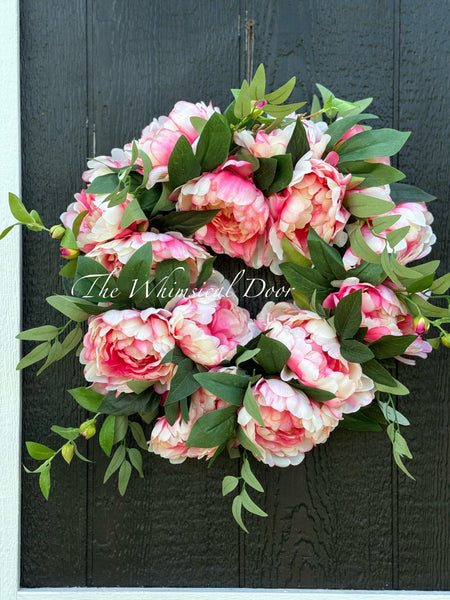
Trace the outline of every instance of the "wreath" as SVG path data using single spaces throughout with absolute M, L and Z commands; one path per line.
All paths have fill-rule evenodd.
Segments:
M 222 494 L 235 493 L 232 509 L 235 520 L 246 531 L 241 509 L 266 517 L 249 493 L 264 491 L 251 469 L 250 456 L 270 466 L 298 465 L 315 445 L 324 443 L 335 428 L 377 431 L 386 426 L 397 465 L 410 477 L 403 458 L 412 456 L 400 429 L 409 422 L 396 408 L 394 396 L 409 394 L 407 388 L 390 373 L 398 360 L 410 365 L 442 344 L 450 347 L 450 335 L 442 326 L 450 321 L 449 310 L 431 302 L 436 298 L 449 300 L 450 273 L 436 279 L 438 261 L 416 263 L 428 254 L 435 239 L 431 226 L 433 218 L 425 204 L 435 198 L 410 184 L 397 183 L 406 176 L 390 164 L 390 158 L 400 150 L 410 134 L 386 128 L 373 129 L 362 123 L 378 117 L 365 111 L 372 99 L 348 103 L 318 84 L 322 102 L 314 95 L 309 113 L 298 113 L 303 103 L 285 104 L 295 86 L 295 77 L 274 92 L 266 93 L 264 68 L 261 64 L 251 82 L 244 81 L 225 113 L 210 104 L 178 101 L 169 115 L 153 120 L 132 143 L 89 161 L 82 178 L 87 184 L 61 216 L 62 225 L 46 228 L 36 210 L 29 211 L 13 193 L 9 198 L 12 215 L 32 231 L 46 231 L 61 244 L 66 295 L 51 295 L 46 301 L 69 320 L 64 326 L 44 325 L 20 333 L 17 338 L 39 342 L 18 364 L 18 370 L 42 361 L 38 374 L 73 350 L 83 366 L 86 384 L 68 392 L 91 416 L 77 427 L 50 427 L 63 441 L 57 451 L 36 442 L 26 442 L 28 453 L 41 464 L 35 469 L 43 496 L 49 497 L 51 464 L 59 453 L 69 465 L 74 456 L 87 461 L 78 448 L 78 438 L 97 438 L 109 461 L 104 480 L 118 473 L 118 491 L 124 495 L 133 469 L 143 478 L 142 449 L 179 464 L 187 458 L 205 458 L 211 464 L 222 451 L 241 461 L 240 477 L 225 476 Z M 241 259 L 252 269 L 270 268 L 280 283 L 264 295 L 272 298 L 254 319 L 240 306 L 231 284 L 213 267 L 214 253 Z M 434 339 L 424 339 L 430 325 L 438 331 Z

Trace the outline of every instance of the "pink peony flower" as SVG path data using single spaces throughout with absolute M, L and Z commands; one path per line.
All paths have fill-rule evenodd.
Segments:
M 126 385 L 129 380 L 141 380 L 158 382 L 158 392 L 168 388 L 176 367 L 173 363 L 161 364 L 162 359 L 175 345 L 175 341 L 169 330 L 169 312 L 162 309 L 149 308 L 143 311 L 133 309 L 123 310 L 111 310 L 89 319 L 88 329 L 83 341 L 83 349 L 80 356 L 80 362 L 85 365 L 84 373 L 86 380 L 93 383 L 93 388 L 101 393 L 114 391 L 127 393 L 133 391 Z
M 139 224 L 146 223 L 142 221 L 133 223 L 127 229 L 121 229 L 120 225 L 123 214 L 126 207 L 133 197 L 130 194 L 122 204 L 116 206 L 110 207 L 104 202 L 106 195 L 99 195 L 89 194 L 89 188 L 75 195 L 76 202 L 69 205 L 67 211 L 61 214 L 60 219 L 66 228 L 71 228 L 76 218 L 81 212 L 88 211 L 81 224 L 77 238 L 76 238 L 79 249 L 86 253 L 93 249 L 96 244 L 118 238 L 124 237 L 137 230 Z
M 340 354 L 340 344 L 333 329 L 326 321 L 314 312 L 297 309 L 293 304 L 283 302 L 276 304 L 268 302 L 258 316 L 256 322 L 261 331 L 268 331 L 267 336 L 283 343 L 292 353 L 280 377 L 285 381 L 297 378 L 306 385 L 329 391 L 335 394 L 336 398 L 325 403 L 337 419 L 345 413 L 355 412 L 372 401 L 374 394 L 374 382 L 363 374 L 360 364 L 347 362 Z
M 246 435 L 258 448 L 262 456 L 262 460 L 265 464 L 282 467 L 299 464 L 304 458 L 305 452 L 309 451 L 315 445 L 326 441 L 330 433 L 338 425 L 338 420 L 324 403 L 320 404 L 310 400 L 304 393 L 277 379 L 259 379 L 252 390 L 264 423 L 263 427 L 251 417 L 244 406 L 238 411 L 238 422 Z
M 187 447 L 185 445 L 194 424 L 201 416 L 209 412 L 230 406 L 229 404 L 221 400 L 203 388 L 201 387 L 192 394 L 189 412 L 189 419 L 187 423 L 182 420 L 180 414 L 174 424 L 170 426 L 165 417 L 159 418 L 156 422 L 151 434 L 151 439 L 149 443 L 149 451 L 159 455 L 164 458 L 169 459 L 171 463 L 176 464 L 182 463 L 187 458 L 211 458 L 217 448 L 203 448 Z
M 295 122 L 282 129 L 276 129 L 268 134 L 261 130 L 257 132 L 255 137 L 249 130 L 239 131 L 235 132 L 233 138 L 235 143 L 243 148 L 256 157 L 270 157 L 285 154 L 287 146 L 289 142 L 295 127 Z
M 134 233 L 124 238 L 117 239 L 97 245 L 86 255 L 103 265 L 110 273 L 114 272 L 117 277 L 123 266 L 138 249 L 147 243 L 152 243 L 153 259 L 152 271 L 148 275 L 153 275 L 156 264 L 167 259 L 174 259 L 187 262 L 190 272 L 190 281 L 192 285 L 196 282 L 204 262 L 210 255 L 203 247 L 195 243 L 192 239 L 183 237 L 181 233 L 176 232 L 168 233 L 158 233 L 150 232 Z
M 229 360 L 234 356 L 238 344 L 243 345 L 255 336 L 256 329 L 246 310 L 239 307 L 232 298 L 225 296 L 219 287 L 209 286 L 203 288 L 191 296 L 181 299 L 173 309 L 170 321 L 170 327 L 177 344 L 187 356 L 197 363 L 206 366 L 215 366 L 224 360 Z
M 91 183 L 97 177 L 112 173 L 111 168 L 121 168 L 129 166 L 131 163 L 130 156 L 122 149 L 114 148 L 111 153 L 111 156 L 99 156 L 89 160 L 87 164 L 89 168 L 83 173 L 82 178 L 85 182 Z
M 220 112 L 219 108 L 207 105 L 202 102 L 196 104 L 181 101 L 176 103 L 169 116 L 156 119 L 142 131 L 141 137 L 137 143 L 138 148 L 142 149 L 151 159 L 153 167 L 146 188 L 151 188 L 156 182 L 168 180 L 168 163 L 170 155 L 181 134 L 185 136 L 191 144 L 195 143 L 199 136 L 191 121 L 191 117 L 197 117 L 208 120 L 214 112 Z
M 393 335 L 416 334 L 415 326 L 412 318 L 393 290 L 382 284 L 374 285 L 367 283 L 360 283 L 356 277 L 349 277 L 342 282 L 338 291 L 329 295 L 323 302 L 324 308 L 335 308 L 342 298 L 358 290 L 362 290 L 362 305 L 361 312 L 362 316 L 361 327 L 369 327 L 365 339 L 370 342 L 374 341 L 385 335 Z M 406 349 L 405 354 L 409 355 L 425 357 L 427 353 L 431 351 L 431 345 L 419 337 Z
M 231 159 L 212 173 L 206 173 L 196 180 L 182 186 L 177 203 L 177 210 L 197 210 L 220 209 L 219 213 L 208 224 L 197 231 L 193 236 L 199 243 L 209 245 L 216 253 L 224 253 L 231 257 L 240 257 L 250 266 L 257 268 L 262 267 L 262 255 L 266 241 L 266 225 L 269 218 L 269 210 L 263 194 L 253 183 L 251 179 L 252 172 L 250 163 Z
M 277 270 L 277 266 L 283 259 L 282 240 L 285 235 L 297 251 L 309 258 L 309 253 L 307 245 L 307 238 L 310 225 L 326 243 L 342 246 L 347 241 L 347 236 L 343 230 L 351 214 L 342 205 L 347 183 L 350 179 L 350 174 L 345 177 L 338 172 L 336 168 L 322 160 L 304 158 L 299 161 L 295 167 L 293 180 L 288 187 L 281 193 L 271 195 L 268 199 L 273 221 L 269 234 L 269 241 L 275 256 L 273 257 L 274 265 L 273 270 Z
M 389 253 L 395 252 L 399 263 L 405 265 L 411 262 L 422 258 L 429 254 L 436 239 L 431 227 L 433 216 L 427 209 L 425 203 L 400 203 L 383 216 L 393 216 L 398 215 L 399 219 L 391 226 L 377 236 L 372 233 L 368 225 L 364 224 L 361 228 L 363 238 L 371 249 L 378 254 L 382 253 L 386 246 Z M 405 237 L 392 248 L 385 240 L 387 233 L 404 227 L 410 227 Z M 345 253 L 343 259 L 344 265 L 347 270 L 360 264 L 362 260 L 349 249 Z M 370 225 L 372 225 L 372 219 L 369 219 Z

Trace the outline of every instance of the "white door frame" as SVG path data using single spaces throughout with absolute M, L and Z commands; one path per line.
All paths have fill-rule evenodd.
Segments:
M 129 588 L 20 588 L 20 517 L 21 445 L 21 387 L 20 374 L 14 369 L 19 359 L 20 345 L 14 336 L 20 331 L 21 305 L 21 235 L 17 227 L 6 239 L 0 242 L 0 306 L 2 310 L 0 322 L 0 571 L 0 600 L 220 600 L 273 600 L 280 598 L 287 600 L 330 600 L 427 600 L 450 600 L 450 592 L 423 592 L 295 590 L 149 588 L 145 589 Z M 20 149 L 20 105 L 19 0 L 3 0 L 0 12 L 0 230 L 12 222 L 7 203 L 8 192 L 20 193 L 21 154 Z

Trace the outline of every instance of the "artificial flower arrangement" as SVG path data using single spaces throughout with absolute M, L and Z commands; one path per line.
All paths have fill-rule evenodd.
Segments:
M 231 508 L 237 523 L 246 531 L 241 509 L 266 517 L 248 491 L 264 491 L 251 469 L 249 455 L 270 466 L 298 465 L 316 444 L 324 443 L 335 428 L 376 431 L 386 426 L 397 465 L 408 475 L 403 459 L 412 457 L 399 426 L 409 423 L 396 409 L 393 396 L 408 394 L 408 389 L 390 373 L 397 360 L 410 365 L 442 344 L 450 347 L 450 336 L 442 327 L 450 321 L 449 309 L 432 303 L 435 298 L 448 300 L 449 274 L 435 278 L 439 260 L 406 266 L 428 254 L 435 240 L 426 203 L 435 198 L 413 186 L 398 182 L 406 176 L 390 165 L 390 158 L 400 150 L 410 134 L 361 124 L 378 117 L 365 111 L 372 99 L 348 103 L 318 84 L 322 102 L 315 95 L 308 115 L 296 112 L 306 103 L 285 104 L 295 86 L 295 77 L 273 93 L 265 93 L 265 71 L 261 64 L 251 82 L 244 81 L 226 112 L 207 104 L 178 101 L 168 116 L 155 119 L 136 141 L 91 160 L 82 178 L 87 184 L 61 216 L 62 225 L 45 228 L 36 210 L 28 211 L 17 197 L 10 193 L 10 209 L 16 220 L 34 231 L 45 230 L 61 242 L 61 254 L 67 261 L 59 274 L 70 282 L 70 294 L 47 297 L 47 302 L 69 319 L 63 327 L 44 325 L 21 333 L 16 337 L 40 343 L 18 363 L 19 369 L 44 361 L 37 374 L 75 349 L 88 383 L 68 392 L 92 416 L 76 427 L 51 427 L 63 440 L 58 451 L 34 442 L 26 442 L 31 457 L 42 462 L 35 470 L 44 497 L 49 497 L 51 463 L 59 453 L 69 465 L 74 455 L 86 461 L 77 448 L 77 437 L 98 438 L 101 448 L 111 459 L 103 481 L 118 473 L 118 491 L 124 495 L 133 469 L 143 478 L 141 450 L 152 452 L 179 464 L 187 458 L 205 458 L 211 464 L 222 451 L 241 458 L 241 477 L 225 476 L 222 494 L 236 493 Z M 291 301 L 268 302 L 254 320 L 240 305 L 231 285 L 213 267 L 214 253 L 241 259 L 252 268 L 268 267 L 287 282 Z M 438 335 L 427 341 L 424 336 L 432 324 Z

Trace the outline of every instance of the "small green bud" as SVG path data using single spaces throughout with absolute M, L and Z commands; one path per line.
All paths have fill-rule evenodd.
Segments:
M 89 439 L 95 435 L 96 431 L 96 427 L 94 422 L 90 421 L 86 421 L 80 425 L 79 430 L 80 434 L 86 438 L 87 439 Z
M 74 455 L 74 448 L 72 443 L 71 442 L 67 442 L 62 448 L 61 452 L 64 459 L 67 463 L 68 464 L 70 464 L 72 459 Z
M 65 230 L 65 228 L 61 225 L 58 224 L 51 227 L 49 232 L 50 236 L 54 239 L 60 239 L 64 236 Z
M 440 339 L 442 344 L 446 347 L 449 348 L 450 348 L 450 333 L 445 333 L 447 334 L 443 334 Z

